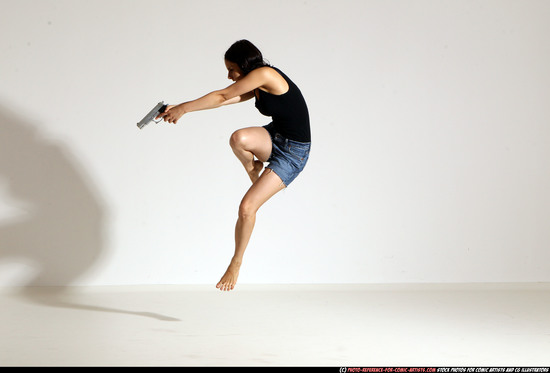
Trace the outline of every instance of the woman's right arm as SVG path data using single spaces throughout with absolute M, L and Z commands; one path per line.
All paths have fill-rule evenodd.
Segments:
M 221 106 L 223 106 L 237 103 L 242 102 L 249 100 L 254 97 L 254 91 L 252 91 L 233 98 L 227 100 L 222 103 Z
M 244 101 L 254 97 L 254 90 L 262 86 L 268 82 L 270 78 L 265 68 L 259 68 L 246 75 L 245 77 L 224 89 L 212 92 L 195 100 L 187 102 L 174 106 L 169 106 L 165 112 L 156 118 L 162 118 L 169 123 L 176 123 L 186 113 L 203 110 L 217 108 L 226 105 Z

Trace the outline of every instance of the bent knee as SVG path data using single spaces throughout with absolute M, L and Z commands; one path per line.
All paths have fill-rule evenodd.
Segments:
M 243 129 L 235 131 L 231 136 L 230 139 L 230 145 L 232 148 L 241 147 L 245 147 L 246 142 L 248 137 Z

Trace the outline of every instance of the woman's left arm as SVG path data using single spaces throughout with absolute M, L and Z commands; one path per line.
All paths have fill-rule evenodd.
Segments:
M 254 89 L 258 88 L 266 84 L 269 76 L 264 68 L 259 68 L 252 71 L 241 79 L 224 89 L 212 92 L 198 99 L 173 106 L 168 106 L 165 112 L 156 117 L 160 118 L 169 123 L 176 123 L 185 114 L 191 112 L 217 108 L 226 105 L 244 101 L 252 98 Z

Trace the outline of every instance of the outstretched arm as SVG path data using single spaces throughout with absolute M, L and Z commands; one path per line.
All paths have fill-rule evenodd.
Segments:
M 266 84 L 269 79 L 269 74 L 262 67 L 251 72 L 244 77 L 228 87 L 224 89 L 212 92 L 198 99 L 173 106 L 168 106 L 165 112 L 159 115 L 157 119 L 161 118 L 168 123 L 176 123 L 185 114 L 190 112 L 217 108 L 226 105 L 246 101 L 254 96 L 253 90 Z

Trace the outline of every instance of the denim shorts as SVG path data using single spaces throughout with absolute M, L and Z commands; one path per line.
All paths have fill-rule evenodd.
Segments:
M 308 160 L 311 146 L 311 142 L 299 142 L 292 140 L 286 138 L 277 133 L 274 133 L 272 123 L 263 127 L 270 133 L 272 144 L 272 151 L 270 156 L 266 168 L 269 168 L 279 176 L 286 187 L 293 181 L 304 168 Z

